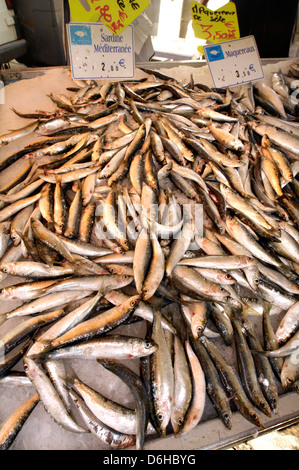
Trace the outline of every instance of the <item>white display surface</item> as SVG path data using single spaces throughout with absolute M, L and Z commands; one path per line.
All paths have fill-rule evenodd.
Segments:
M 66 89 L 75 85 L 65 68 L 50 68 L 40 75 L 30 79 L 19 79 L 5 86 L 5 104 L 0 106 L 0 130 L 2 133 L 27 125 L 29 121 L 13 114 L 12 107 L 24 113 L 41 109 L 52 111 L 56 107 L 49 97 L 50 93 L 56 94 L 63 93 L 70 97 L 73 93 Z M 106 450 L 108 447 L 97 441 L 89 434 L 75 434 L 61 428 L 44 409 L 40 402 L 24 425 L 10 450 Z M 229 432 L 218 418 L 211 419 L 215 410 L 207 399 L 207 407 L 203 420 L 195 430 L 180 438 L 174 438 L 173 433 L 164 439 L 159 438 L 147 441 L 145 447 L 146 452 L 163 449 L 180 451 L 218 445 L 222 442 L 231 442 L 239 438 L 251 436 L 258 431 L 238 413 L 234 413 L 233 429 Z M 128 407 L 134 407 L 134 399 L 129 388 L 119 379 L 94 360 L 76 359 L 67 364 L 72 367 L 81 379 L 102 393 Z M 5 387 L 0 385 L 1 402 L 0 411 L 0 422 L 4 421 L 23 401 L 34 393 L 34 387 Z M 182 64 L 168 68 L 164 65 L 157 70 L 179 80 L 188 80 L 192 73 L 194 80 L 212 86 L 212 82 L 208 67 L 192 67 Z M 267 427 L 285 421 L 298 412 L 298 394 L 289 394 L 280 398 L 278 414 L 264 421 Z M 38 138 L 34 133 L 2 147 L 2 152 L 11 155 Z M 264 66 L 265 82 L 270 85 L 272 73 L 280 69 L 287 72 L 294 59 Z M 121 326 L 113 333 L 141 336 L 145 334 L 144 322 Z M 10 311 L 20 305 L 18 301 L 2 302 L 0 312 Z M 19 323 L 20 319 L 11 319 L 0 327 L 1 336 L 14 324 Z M 126 365 L 138 373 L 138 363 L 129 361 Z M 147 75 L 136 68 L 136 79 L 146 78 Z M 225 349 L 232 364 L 234 357 L 233 351 Z M 12 284 L 12 278 L 7 278 L 1 287 Z M 274 328 L 278 325 L 280 317 L 272 319 Z M 15 278 L 14 283 L 20 282 L 21 278 Z M 256 317 L 257 324 L 260 319 Z
M 72 74 L 74 79 L 101 79 L 105 78 L 114 79 L 126 79 L 134 77 L 135 61 L 133 26 L 128 26 L 120 35 L 114 35 L 110 30 L 100 23 L 70 23 L 67 26 Z

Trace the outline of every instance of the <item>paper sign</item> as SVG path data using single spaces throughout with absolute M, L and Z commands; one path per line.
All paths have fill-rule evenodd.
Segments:
M 217 10 L 213 11 L 194 0 L 191 4 L 191 13 L 193 30 L 196 38 L 204 39 L 209 43 L 217 43 L 240 38 L 240 32 L 236 6 L 234 2 L 230 2 Z M 198 48 L 199 52 L 203 53 L 203 49 L 201 45 Z
M 128 26 L 121 34 L 116 36 L 108 29 L 100 23 L 71 23 L 67 25 L 72 75 L 74 79 L 103 79 L 107 78 L 120 79 L 134 78 L 135 59 L 133 30 L 133 25 Z
M 128 27 L 149 5 L 149 0 L 69 0 L 69 3 L 72 22 L 100 22 L 106 26 L 113 34 L 118 35 Z
M 264 78 L 264 74 L 258 50 L 254 36 L 249 36 L 233 41 L 229 41 L 219 44 L 204 46 L 204 52 L 215 87 L 220 88 L 234 86 L 262 79 Z

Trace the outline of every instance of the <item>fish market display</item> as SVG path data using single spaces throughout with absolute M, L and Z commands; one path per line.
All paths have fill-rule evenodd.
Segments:
M 29 421 L 36 405 L 43 406 L 52 420 L 70 433 L 89 434 L 100 444 L 116 450 L 132 446 L 143 450 L 148 438 L 185 435 L 200 424 L 209 400 L 223 426 L 233 430 L 235 410 L 258 429 L 264 428 L 267 420 L 279 409 L 279 394 L 299 390 L 299 282 L 299 109 L 292 96 L 298 69 L 293 65 L 288 74 L 274 73 L 272 86 L 259 82 L 232 89 L 212 89 L 190 78 L 180 81 L 155 71 L 142 69 L 146 78 L 122 82 L 73 80 L 73 86 L 57 95 L 48 95 L 56 111 L 12 111 L 30 123 L 0 137 L 0 281 L 5 283 L 0 292 L 0 300 L 20 303 L 0 315 L 2 359 L 0 366 L 0 387 L 31 386 L 33 391 L 0 426 L 0 449 L 9 449 L 25 422 Z M 96 364 L 128 386 L 134 401 L 133 409 L 125 406 L 91 385 L 71 366 L 79 358 L 90 369 Z M 15 153 L 9 153 L 9 144 L 25 137 L 32 137 L 31 142 Z M 144 322 L 146 334 L 124 334 L 126 324 L 134 331 L 135 322 Z M 235 357 L 233 363 L 227 359 L 226 351 Z M 130 366 L 138 364 L 137 374 Z

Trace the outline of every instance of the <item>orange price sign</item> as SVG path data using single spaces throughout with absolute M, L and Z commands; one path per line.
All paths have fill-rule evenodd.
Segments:
M 132 23 L 149 5 L 149 0 L 83 0 L 69 0 L 70 9 L 72 22 L 100 22 L 106 26 L 113 34 L 118 35 Z
M 236 6 L 234 2 L 231 1 L 219 9 L 214 11 L 193 0 L 191 4 L 191 8 L 192 24 L 194 32 L 196 38 L 204 39 L 208 43 L 216 43 L 233 40 L 240 38 L 240 34 L 239 25 Z M 199 52 L 203 53 L 203 49 L 200 45 L 198 48 Z

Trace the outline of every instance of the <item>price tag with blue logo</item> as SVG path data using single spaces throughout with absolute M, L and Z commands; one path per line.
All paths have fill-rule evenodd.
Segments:
M 70 23 L 67 26 L 72 75 L 74 79 L 123 79 L 134 78 L 135 68 L 135 60 L 133 26 L 129 25 L 122 33 L 116 36 L 110 30 L 100 23 Z
M 249 36 L 237 40 L 229 41 L 211 45 L 204 46 L 204 52 L 215 87 L 221 88 L 235 86 L 254 81 L 259 80 L 264 78 L 264 74 L 258 50 L 254 36 Z

